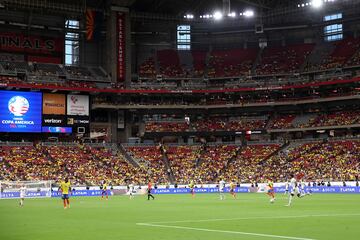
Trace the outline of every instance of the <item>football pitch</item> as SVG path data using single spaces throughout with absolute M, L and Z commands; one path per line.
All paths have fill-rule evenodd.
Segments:
M 323 194 L 308 196 L 301 199 L 295 198 L 291 207 L 285 207 L 287 200 L 285 196 L 278 194 L 275 204 L 271 204 L 265 194 L 238 194 L 238 199 L 234 200 L 228 194 L 225 201 L 220 201 L 218 194 L 197 194 L 193 200 L 190 195 L 155 195 L 156 199 L 148 201 L 145 196 L 136 196 L 131 200 L 126 196 L 115 196 L 106 201 L 96 197 L 76 197 L 71 198 L 71 208 L 64 210 L 60 199 L 26 199 L 24 207 L 18 207 L 18 200 L 0 200 L 0 240 L 96 240 L 100 239 L 113 240 L 130 239 L 163 240 L 228 239 L 247 239 L 251 240 L 282 239 L 306 240 L 315 239 L 323 240 L 360 239 L 360 195 Z

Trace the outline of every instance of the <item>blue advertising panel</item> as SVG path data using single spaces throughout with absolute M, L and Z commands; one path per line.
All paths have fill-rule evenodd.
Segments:
M 72 133 L 72 128 L 70 127 L 61 127 L 49 126 L 45 126 L 47 127 L 42 127 L 42 132 L 51 133 Z
M 190 193 L 190 189 L 188 188 L 169 188 L 167 189 L 156 189 L 152 190 L 152 193 L 157 194 L 181 194 Z M 195 193 L 218 193 L 220 189 L 216 188 L 195 188 Z M 245 187 L 237 187 L 235 190 L 235 192 L 240 193 L 247 193 L 249 192 L 249 188 Z M 225 187 L 224 192 L 229 192 L 230 189 Z
M 360 194 L 360 187 L 346 187 L 334 186 L 332 187 L 321 186 L 317 187 L 309 187 L 305 188 L 305 192 L 310 190 L 314 194 L 347 194 Z M 190 188 L 170 188 L 168 189 L 155 189 L 151 192 L 154 194 L 190 194 Z M 101 196 L 103 190 L 77 190 L 71 192 L 70 196 L 73 197 L 81 196 L 85 197 L 94 196 Z M 60 197 L 62 196 L 61 192 L 55 191 L 51 192 L 51 193 L 43 191 L 30 191 L 26 193 L 26 197 L 50 197 L 49 194 L 51 194 L 51 197 Z M 19 192 L 0 192 L 0 198 L 19 198 L 20 196 Z M 196 188 L 195 191 L 197 193 L 217 193 L 219 192 L 218 188 Z M 240 193 L 249 193 L 251 188 L 245 187 L 240 187 L 235 189 L 235 192 Z M 285 188 L 281 187 L 276 187 L 275 190 L 277 193 L 281 193 L 285 191 Z M 229 192 L 229 188 L 225 188 L 225 192 Z M 111 190 L 108 194 L 112 195 Z
M 42 118 L 41 120 L 42 108 L 42 93 L 36 92 L 29 92 L 7 91 L 0 91 L 0 132 L 41 132 Z

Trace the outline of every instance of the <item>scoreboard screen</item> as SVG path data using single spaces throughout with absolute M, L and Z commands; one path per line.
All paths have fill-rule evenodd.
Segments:
M 0 132 L 42 132 L 42 93 L 36 92 L 5 91 L 0 91 Z

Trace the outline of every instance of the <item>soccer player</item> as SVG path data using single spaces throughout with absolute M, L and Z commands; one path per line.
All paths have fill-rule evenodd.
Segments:
M 307 195 L 311 195 L 311 191 L 307 192 L 306 191 L 306 183 L 303 178 L 302 180 L 301 178 L 300 187 L 300 191 L 301 197 L 303 197 Z
M 69 180 L 66 177 L 64 182 L 63 180 L 60 184 L 58 191 L 60 191 L 62 192 L 62 196 L 64 207 L 64 209 L 69 208 L 70 208 L 69 196 L 69 192 L 71 187 Z
M 230 184 L 230 193 L 235 200 L 236 198 L 236 194 L 235 190 L 237 185 L 236 185 L 235 181 L 231 181 Z
M 152 184 L 149 180 L 147 191 L 147 196 L 148 200 L 150 200 L 150 196 L 153 200 L 155 199 L 153 195 L 151 193 L 152 188 Z
M 22 207 L 24 205 L 24 201 L 26 194 L 26 189 L 25 185 L 22 185 L 20 188 L 20 200 L 19 205 Z
M 190 192 L 193 198 L 195 197 L 195 190 L 194 189 L 195 185 L 193 179 L 188 186 L 189 186 L 190 190 Z
M 132 199 L 133 199 L 134 195 L 133 196 L 134 190 L 134 185 L 131 183 L 129 186 L 129 198 Z
M 287 195 L 289 192 L 289 182 L 287 179 L 285 185 L 285 190 L 284 195 Z
M 102 195 L 101 199 L 103 199 L 104 195 L 106 195 L 106 200 L 108 200 L 108 193 L 106 180 L 104 180 L 102 186 Z
M 267 195 L 270 196 L 270 201 L 272 204 L 275 200 L 274 185 L 273 181 L 270 179 L 269 178 L 267 185 L 268 190 L 267 191 Z
M 222 178 L 219 183 L 219 190 L 220 196 L 220 200 L 224 200 L 225 198 L 224 192 L 226 183 L 225 182 Z
M 291 191 L 289 197 L 289 201 L 287 205 L 285 206 L 291 206 L 292 200 L 295 195 L 295 194 L 299 197 L 301 197 L 301 193 L 300 195 L 298 184 L 296 178 L 295 180 L 295 176 L 293 176 L 290 181 Z

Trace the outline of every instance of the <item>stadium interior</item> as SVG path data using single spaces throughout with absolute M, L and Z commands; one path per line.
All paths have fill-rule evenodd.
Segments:
M 227 240 L 284 240 L 359 240 L 360 233 L 360 0 L 0 0 L 0 240 Z
M 150 180 L 158 184 L 186 184 L 193 180 L 199 183 L 213 183 L 223 179 L 233 179 L 239 183 L 255 183 L 270 178 L 276 181 L 286 181 L 292 173 L 306 173 L 307 181 L 358 181 L 360 165 L 360 1 L 352 0 L 297 1 L 271 0 L 200 0 L 196 1 L 144 0 L 83 0 L 79 1 L 61 0 L 34 1 L 20 0 L 0 0 L 0 101 L 5 101 L 0 116 L 2 121 L 0 129 L 0 180 L 56 180 L 68 176 L 75 184 L 88 186 L 97 185 L 104 179 L 114 185 L 145 184 Z M 23 112 L 12 111 L 3 93 L 25 92 L 42 95 L 37 128 L 23 123 L 6 122 L 11 114 L 18 118 L 35 109 L 29 102 Z

